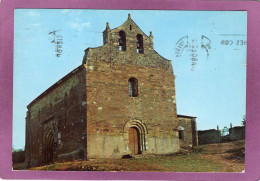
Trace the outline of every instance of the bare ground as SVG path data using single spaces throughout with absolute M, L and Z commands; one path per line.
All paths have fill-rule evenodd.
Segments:
M 189 150 L 184 151 L 180 153 L 171 154 L 167 155 L 138 155 L 134 158 L 120 159 L 97 159 L 89 161 L 79 161 L 59 163 L 43 166 L 32 168 L 29 170 L 41 170 L 64 171 L 132 171 L 155 172 L 242 172 L 244 169 L 244 162 L 245 155 L 244 148 L 245 140 L 239 141 L 224 143 L 201 145 L 197 147 L 195 151 Z

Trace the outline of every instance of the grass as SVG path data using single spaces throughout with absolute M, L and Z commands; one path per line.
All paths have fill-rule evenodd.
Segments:
M 193 154 L 188 155 L 168 156 L 150 159 L 149 158 L 141 159 L 137 160 L 137 164 L 144 164 L 142 163 L 158 165 L 162 168 L 163 171 L 174 172 L 220 172 L 225 171 L 222 169 L 226 166 L 212 159 L 203 157 L 203 153 L 195 153 Z
M 13 164 L 13 170 L 24 170 L 25 166 L 24 163 L 17 163 Z
M 47 170 L 64 171 L 68 170 L 73 171 L 126 171 L 163 172 L 241 172 L 244 168 L 244 140 L 240 141 L 227 143 L 211 144 L 198 146 L 194 152 L 189 152 L 189 155 L 181 154 L 159 155 L 146 155 L 135 158 L 123 159 L 98 159 L 91 161 L 78 161 L 61 163 L 57 163 L 50 165 L 32 168 L 29 170 Z

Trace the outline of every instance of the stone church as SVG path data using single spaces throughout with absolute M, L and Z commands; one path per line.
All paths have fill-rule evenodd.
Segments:
M 87 48 L 81 65 L 68 74 L 45 91 L 29 104 L 26 119 L 26 166 L 31 167 L 59 161 L 78 159 L 86 160 L 96 158 L 120 158 L 126 155 L 143 154 L 165 154 L 177 152 L 180 148 L 180 139 L 177 116 L 175 93 L 175 77 L 171 62 L 160 55 L 153 49 L 153 36 L 151 31 L 148 37 L 128 15 L 128 19 L 119 27 L 112 29 L 106 23 L 106 28 L 103 32 L 103 45 L 96 48 Z

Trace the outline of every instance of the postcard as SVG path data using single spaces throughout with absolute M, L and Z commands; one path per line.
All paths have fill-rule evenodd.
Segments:
M 6 127 L 10 139 L 4 139 L 7 144 L 1 148 L 9 149 L 8 166 L 1 168 L 1 178 L 67 179 L 124 179 L 211 180 L 225 180 L 227 175 L 239 180 L 259 179 L 254 171 L 257 165 L 252 159 L 256 145 L 252 144 L 253 137 L 250 130 L 260 123 L 253 121 L 257 114 L 252 114 L 254 102 L 249 94 L 256 90 L 257 85 L 252 84 L 254 68 L 258 66 L 253 59 L 256 55 L 256 49 L 250 49 L 251 43 L 257 44 L 250 33 L 253 28 L 251 12 L 250 8 L 240 9 L 242 3 L 233 8 L 190 8 L 155 9 L 147 8 L 124 8 L 80 7 L 52 6 L 53 8 L 35 6 L 31 7 L 13 8 L 13 36 L 11 56 L 7 58 L 11 61 L 12 77 L 11 101 L 11 110 L 10 128 Z M 1 57 L 6 54 L 2 50 Z M 6 41 L 10 44 L 10 38 Z

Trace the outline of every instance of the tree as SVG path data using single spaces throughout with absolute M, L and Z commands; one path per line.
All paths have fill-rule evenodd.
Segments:
M 25 160 L 25 151 L 22 149 L 18 149 L 12 148 L 12 156 L 13 164 L 18 163 L 23 163 Z
M 246 116 L 244 114 L 243 119 L 242 123 L 241 121 L 242 126 L 245 126 L 246 124 Z

